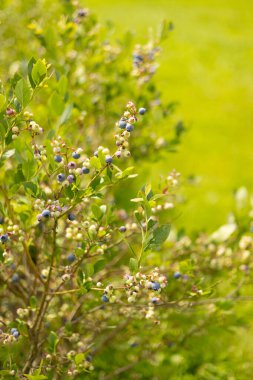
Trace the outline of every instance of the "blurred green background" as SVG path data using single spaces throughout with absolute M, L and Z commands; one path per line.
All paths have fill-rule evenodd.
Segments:
M 251 188 L 251 169 L 253 165 L 253 152 L 252 148 L 253 134 L 252 128 L 253 122 L 252 102 L 253 94 L 253 51 L 252 47 L 253 35 L 253 26 L 252 22 L 253 4 L 251 0 L 170 0 L 122 0 L 118 2 L 114 0 L 87 0 L 85 4 L 93 10 L 101 21 L 110 20 L 115 24 L 115 29 L 119 34 L 128 29 L 136 32 L 138 39 L 146 41 L 148 28 L 156 28 L 160 21 L 164 19 L 173 21 L 175 28 L 171 36 L 164 44 L 156 79 L 163 93 L 163 98 L 168 101 L 172 100 L 179 101 L 178 113 L 190 128 L 185 136 L 177 154 L 168 156 L 166 162 L 151 166 L 154 178 L 159 170 L 165 173 L 174 167 L 181 172 L 184 179 L 193 174 L 202 180 L 196 185 L 186 185 L 183 191 L 188 200 L 181 209 L 177 222 L 179 226 L 187 224 L 189 230 L 202 229 L 211 231 L 226 220 L 226 216 L 233 207 L 233 191 L 240 186 L 244 185 Z

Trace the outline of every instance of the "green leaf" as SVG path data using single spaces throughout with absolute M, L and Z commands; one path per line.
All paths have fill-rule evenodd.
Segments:
M 76 353 L 74 360 L 75 360 L 75 364 L 77 365 L 81 364 L 81 363 L 84 359 L 85 356 L 84 353 L 78 353 L 77 355 Z
M 48 379 L 48 377 L 44 375 L 33 375 L 25 374 L 24 376 L 28 378 L 30 380 L 44 380 Z
M 98 260 L 94 265 L 94 273 L 96 273 L 102 270 L 104 267 L 106 263 L 106 260 L 102 259 L 100 260 Z
M 96 204 L 95 203 L 91 205 L 91 210 L 93 214 L 95 219 L 98 220 L 100 220 L 102 218 L 103 214 L 102 209 L 101 211 L 100 207 Z
M 86 278 L 89 277 L 91 277 L 94 273 L 94 268 L 93 264 L 89 263 L 88 262 L 85 266 L 85 269 L 84 270 Z
M 32 78 L 32 79 L 35 85 L 39 85 L 46 76 L 47 74 L 47 68 L 45 63 L 40 59 L 35 63 L 33 65 L 31 74 Z
M 58 121 L 59 126 L 63 125 L 66 121 L 68 121 L 71 115 L 73 106 L 71 105 L 73 104 L 70 104 L 66 106 L 61 115 L 59 119 L 59 123 Z
M 31 99 L 31 90 L 27 83 L 28 82 L 23 79 L 20 79 L 17 83 L 15 89 L 15 94 L 20 104 L 21 104 L 22 108 L 26 107 L 29 103 Z
M 152 198 L 153 194 L 151 186 L 151 184 L 147 184 L 145 187 L 144 191 L 145 193 L 146 198 L 148 201 Z
M 33 89 L 34 88 L 36 87 L 36 85 L 33 80 L 32 75 L 32 71 L 33 67 L 36 62 L 35 58 L 33 57 L 29 60 L 28 67 L 28 75 L 29 81 Z
M 78 272 L 77 273 L 77 282 L 79 286 L 82 286 L 84 282 L 84 275 L 83 271 L 79 268 Z
M 35 296 L 31 296 L 29 301 L 30 305 L 31 308 L 34 309 L 36 308 L 38 301 L 36 297 Z
M 47 139 L 51 141 L 55 135 L 55 131 L 56 130 L 52 129 L 48 132 Z
M 68 87 L 68 81 L 67 77 L 63 75 L 60 79 L 57 86 L 58 91 L 61 96 L 64 97 L 67 91 Z
M 115 176 L 119 179 L 121 179 L 129 177 L 130 175 L 132 176 L 136 176 L 138 175 L 131 174 L 134 169 L 134 167 L 129 167 L 123 171 L 119 171 Z
M 137 259 L 133 258 L 130 258 L 129 264 L 129 268 L 132 273 L 136 273 L 138 270 L 138 263 Z
M 147 227 L 148 230 L 152 229 L 152 228 L 156 223 L 157 225 L 157 221 L 151 218 L 148 220 Z
M 93 156 L 94 157 L 91 157 L 90 161 L 90 165 L 96 169 L 99 170 L 101 167 L 101 163 L 99 159 L 97 157 Z
M 30 194 L 32 194 L 34 196 L 38 195 L 37 194 L 38 189 L 36 184 L 32 182 L 24 182 L 23 185 L 27 193 L 28 192 Z
M 170 225 L 166 224 L 164 225 L 162 225 L 155 229 L 153 233 L 153 237 L 152 242 L 156 245 L 160 245 L 167 240 L 168 237 L 170 232 Z
M 54 114 L 59 116 L 63 113 L 64 107 L 64 103 L 60 95 L 55 92 L 51 95 L 51 96 L 48 103 L 51 111 Z
M 170 229 L 170 225 L 166 224 L 167 225 L 162 225 L 158 227 L 153 231 L 149 234 L 144 246 L 144 251 L 146 251 L 151 248 L 154 247 L 158 246 L 165 242 L 169 235 Z
M 19 164 L 17 167 L 17 171 L 15 172 L 14 177 L 15 185 L 21 184 L 20 183 L 25 181 L 25 177 L 22 169 L 22 164 Z
M 2 110 L 6 100 L 5 96 L 2 94 L 0 94 L 0 112 Z
M 59 339 L 57 335 L 54 331 L 50 331 L 50 333 L 48 337 L 48 351 L 51 353 L 55 353 L 56 351 L 57 346 L 59 342 Z

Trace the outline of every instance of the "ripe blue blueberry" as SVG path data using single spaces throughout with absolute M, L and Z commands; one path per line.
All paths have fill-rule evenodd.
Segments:
M 101 298 L 102 301 L 105 302 L 109 302 L 109 297 L 108 299 L 107 295 L 103 294 Z
M 73 221 L 77 218 L 76 217 L 73 213 L 69 213 L 68 215 L 68 219 L 71 221 Z
M 120 120 L 119 125 L 119 126 L 121 129 L 125 129 L 127 124 L 125 120 Z
M 181 273 L 180 272 L 176 272 L 175 271 L 174 276 L 175 279 L 179 279 L 181 277 Z
M 8 235 L 6 234 L 2 234 L 0 237 L 1 242 L 4 243 L 8 240 Z
M 156 304 L 158 302 L 158 298 L 157 297 L 153 297 L 151 300 L 152 303 Z
M 58 182 L 60 182 L 60 183 L 64 181 L 65 179 L 65 175 L 62 173 L 61 173 L 57 175 Z
M 146 109 L 145 108 L 141 108 L 140 107 L 139 112 L 140 115 L 144 115 L 146 113 Z
M 19 276 L 16 272 L 15 274 L 13 274 L 11 281 L 13 283 L 17 283 L 19 280 Z
M 17 339 L 19 336 L 19 332 L 17 330 L 13 332 L 12 335 Z
M 42 217 L 47 218 L 49 218 L 51 214 L 49 210 L 45 209 L 47 210 L 43 210 L 42 214 L 41 212 Z
M 120 232 L 122 233 L 126 232 L 126 227 L 124 226 L 120 226 L 119 229 Z
M 16 329 L 18 328 L 13 327 L 15 328 L 11 328 L 11 334 L 13 335 L 14 332 L 19 330 Z
M 62 162 L 62 157 L 58 155 L 57 154 L 54 158 L 55 162 L 59 163 Z
M 85 167 L 82 169 L 83 174 L 88 174 L 90 171 L 90 169 Z
M 72 156 L 74 159 L 79 159 L 80 158 L 80 154 L 76 152 L 74 152 L 73 151 Z
M 75 256 L 72 252 L 71 255 L 70 253 L 67 257 L 67 260 L 69 263 L 73 263 L 74 262 L 76 257 Z
M 160 288 L 160 284 L 158 282 L 154 282 L 153 284 L 152 282 L 152 288 L 154 291 L 158 291 Z
M 98 151 L 95 151 L 94 154 L 95 157 L 98 157 Z
M 132 132 L 134 129 L 133 125 L 132 125 L 128 123 L 126 126 L 126 131 L 128 132 Z
M 69 183 L 73 183 L 75 178 L 73 175 L 68 175 L 67 179 Z
M 110 155 L 106 155 L 105 160 L 107 164 L 111 164 L 113 160 L 113 159 Z

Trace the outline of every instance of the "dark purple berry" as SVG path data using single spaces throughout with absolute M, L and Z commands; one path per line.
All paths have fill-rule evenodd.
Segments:
M 68 214 L 68 218 L 70 221 L 74 221 L 76 218 L 76 217 L 73 213 L 69 213 L 71 214 Z
M 113 158 L 109 155 L 106 155 L 105 160 L 107 164 L 111 164 L 113 162 Z
M 61 173 L 57 175 L 58 182 L 60 182 L 60 183 L 64 181 L 65 179 L 65 175 L 62 173 Z
M 69 263 L 73 263 L 74 262 L 76 257 L 75 256 L 72 252 L 71 255 L 70 253 L 67 257 L 67 260 Z
M 8 239 L 8 235 L 6 234 L 2 234 L 0 237 L 0 239 L 2 243 L 2 244 L 6 242 Z
M 101 298 L 102 301 L 105 302 L 109 302 L 109 297 L 108 299 L 107 295 L 103 294 Z
M 76 152 L 74 152 L 73 151 L 72 156 L 74 159 L 79 159 L 80 158 L 80 154 Z
M 120 232 L 122 233 L 126 232 L 126 227 L 124 226 L 120 226 L 119 229 Z
M 90 169 L 85 167 L 82 169 L 83 174 L 88 174 L 90 171 Z
M 46 210 L 43 211 L 41 215 L 43 216 L 41 217 L 48 218 L 49 218 L 51 214 L 50 211 L 46 209 Z
M 154 291 L 158 291 L 160 288 L 160 284 L 158 282 L 154 282 L 153 284 L 152 282 L 152 288 Z
M 13 332 L 12 335 L 17 339 L 19 336 L 19 332 L 17 330 Z
M 125 129 L 127 124 L 128 123 L 124 120 L 120 120 L 119 125 L 119 126 L 121 129 Z
M 144 115 L 146 113 L 146 109 L 145 108 L 141 108 L 140 107 L 139 112 L 140 115 Z
M 132 125 L 128 123 L 126 126 L 126 131 L 128 132 L 132 132 L 134 129 L 133 125 Z
M 181 273 L 180 272 L 176 272 L 175 271 L 174 276 L 175 279 L 179 279 L 181 277 Z
M 62 162 L 62 157 L 58 155 L 57 154 L 54 158 L 55 162 L 59 163 Z

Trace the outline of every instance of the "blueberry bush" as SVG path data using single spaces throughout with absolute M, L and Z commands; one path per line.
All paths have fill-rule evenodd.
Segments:
M 20 40 L 26 41 L 29 35 L 29 47 L 21 43 L 9 52 L 7 37 L 16 19 L 8 20 L 10 9 L 6 1 L 3 17 L 7 17 L 2 25 L 3 53 L 0 63 L 3 71 L 0 93 L 1 180 L 0 185 L 0 287 L 1 306 L 0 329 L 0 376 L 4 379 L 118 379 L 245 379 L 249 377 L 253 367 L 249 359 L 245 366 L 236 355 L 223 347 L 231 343 L 235 329 L 248 326 L 237 306 L 242 301 L 250 301 L 253 213 L 250 198 L 245 188 L 238 189 L 235 196 L 235 208 L 227 223 L 210 235 L 200 233 L 189 237 L 184 230 L 176 230 L 173 225 L 179 198 L 180 174 L 172 168 L 158 176 L 152 185 L 142 172 L 147 173 L 146 165 L 166 157 L 168 152 L 175 150 L 185 129 L 184 122 L 176 119 L 174 103 L 162 104 L 154 76 L 162 43 L 172 29 L 172 23 L 163 22 L 158 31 L 153 33 L 145 44 L 136 44 L 132 33 L 127 33 L 120 39 L 114 40 L 111 25 L 101 26 L 90 10 L 82 8 L 75 2 L 54 2 L 45 17 L 42 8 L 48 4 L 42 1 L 32 11 L 24 2 L 14 1 L 26 28 L 20 31 Z M 159 121 L 167 117 L 167 130 L 159 131 Z M 234 369 L 229 365 L 229 355 L 233 355 Z M 243 370 L 245 377 L 232 377 Z M 140 186 L 135 195 L 136 183 Z

